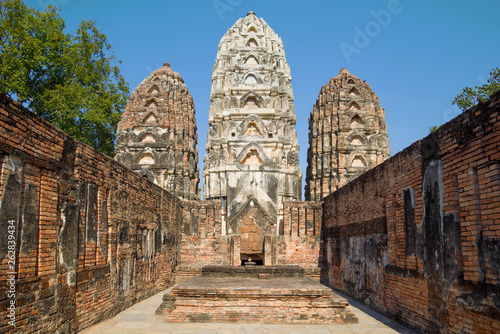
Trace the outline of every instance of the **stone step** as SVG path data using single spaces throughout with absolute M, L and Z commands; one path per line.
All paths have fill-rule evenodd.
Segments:
M 278 265 L 274 266 L 204 266 L 201 271 L 201 275 L 205 277 L 232 277 L 255 278 L 268 278 L 291 277 L 304 277 L 304 269 L 296 265 Z
M 162 304 L 157 312 L 165 314 L 167 322 L 222 322 L 255 323 L 346 323 L 357 322 L 357 317 L 349 310 L 347 301 L 334 293 L 327 287 L 318 283 L 307 277 L 276 277 L 264 279 L 257 277 L 220 277 L 206 276 L 202 275 L 175 286 L 165 294 Z
M 179 284 L 184 282 L 201 274 L 203 268 L 213 267 L 214 266 L 196 267 L 192 267 L 186 266 L 180 267 L 180 266 L 176 268 L 175 279 L 175 284 Z M 305 275 L 320 283 L 324 284 L 328 284 L 328 273 L 327 268 L 317 267 L 298 267 L 303 269 L 304 275 Z M 258 278 L 266 278 L 266 273 L 261 273 Z M 208 271 L 206 271 L 205 276 L 210 275 L 214 276 L 218 276 L 215 274 L 208 274 Z M 258 269 L 261 266 L 257 266 Z M 267 265 L 263 268 L 268 267 Z

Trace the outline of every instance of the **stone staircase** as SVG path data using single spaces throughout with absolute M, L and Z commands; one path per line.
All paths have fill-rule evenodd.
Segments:
M 223 322 L 246 323 L 289 323 L 293 324 L 332 323 L 357 323 L 357 319 L 348 308 L 348 301 L 334 293 L 331 289 L 318 283 L 304 275 L 304 270 L 298 266 L 259 266 L 251 267 L 211 266 L 202 268 L 201 275 L 175 286 L 166 292 L 156 314 L 165 314 L 167 322 Z

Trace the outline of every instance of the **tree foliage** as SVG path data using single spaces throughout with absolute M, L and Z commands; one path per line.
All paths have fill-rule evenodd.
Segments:
M 89 20 L 81 22 L 74 35 L 64 32 L 65 22 L 57 13 L 56 8 L 49 6 L 47 10 L 42 12 L 28 7 L 20 0 L 0 1 L 0 91 L 14 98 L 27 107 L 68 134 L 111 156 L 114 156 L 114 145 L 117 124 L 128 99 L 128 86 L 121 74 L 107 37 L 97 29 L 94 22 Z
M 433 126 L 429 128 L 429 133 L 431 133 L 439 129 L 441 127 L 440 125 L 438 126 Z
M 472 107 L 478 103 L 482 101 L 488 100 L 492 94 L 500 90 L 500 69 L 497 67 L 490 72 L 490 76 L 485 85 L 479 86 L 474 87 L 476 88 L 465 87 L 460 94 L 456 96 L 452 102 L 452 104 L 456 105 L 463 111 L 464 111 Z M 435 131 L 441 126 L 433 126 L 428 129 L 430 133 Z
M 500 69 L 497 67 L 490 72 L 490 76 L 486 84 L 473 88 L 467 87 L 462 90 L 461 94 L 456 96 L 452 103 L 457 106 L 464 111 L 475 105 L 479 102 L 486 100 L 494 93 L 500 90 Z

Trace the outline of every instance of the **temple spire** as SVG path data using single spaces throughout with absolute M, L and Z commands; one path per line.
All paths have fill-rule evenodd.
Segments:
M 226 204 L 227 216 L 227 234 L 237 233 L 239 222 L 245 213 L 256 210 L 262 214 L 261 220 L 255 219 L 264 235 L 278 234 L 278 225 L 282 224 L 283 202 L 301 200 L 301 182 L 302 174 L 299 167 L 297 135 L 294 128 L 296 122 L 290 68 L 286 60 L 283 45 L 281 39 L 262 18 L 257 18 L 251 10 L 245 17 L 238 20 L 221 39 L 212 75 L 211 102 L 209 113 L 209 127 L 207 139 L 207 153 L 204 159 L 204 199 L 220 199 Z M 248 205 L 253 202 L 255 206 Z

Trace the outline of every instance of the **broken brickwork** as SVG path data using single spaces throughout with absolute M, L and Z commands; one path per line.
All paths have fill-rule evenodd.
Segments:
M 325 198 L 324 203 L 324 241 L 330 284 L 376 309 L 418 330 L 433 333 L 498 333 L 500 329 L 500 224 L 500 92 L 489 99 L 470 109 L 429 135 Z
M 5 333 L 57 333 L 75 332 L 112 316 L 135 303 L 172 285 L 174 265 L 177 261 L 177 249 L 180 225 L 179 200 L 161 188 L 87 145 L 76 141 L 4 95 L 0 95 L 0 310 L 0 332 Z M 9 298 L 7 281 L 10 272 L 15 272 L 15 298 Z M 15 329 L 8 324 L 9 304 L 15 300 Z M 7 234 L 9 224 L 13 226 L 15 247 L 10 253 Z

